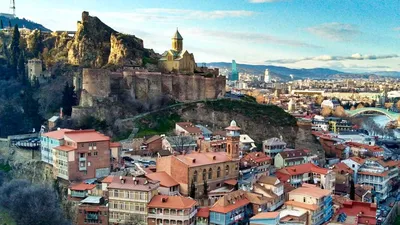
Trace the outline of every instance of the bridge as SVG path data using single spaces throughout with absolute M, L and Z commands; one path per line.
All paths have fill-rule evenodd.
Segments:
M 370 113 L 373 114 L 384 115 L 388 117 L 391 121 L 399 119 L 400 113 L 398 113 L 386 110 L 387 109 L 372 107 L 365 107 L 363 108 L 352 110 L 345 110 L 346 114 L 352 117 L 362 114 L 366 114 Z

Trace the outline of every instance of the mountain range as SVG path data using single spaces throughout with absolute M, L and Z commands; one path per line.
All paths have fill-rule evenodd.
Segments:
M 393 77 L 400 77 L 400 72 L 394 71 L 382 71 L 367 73 L 350 73 L 337 70 L 330 69 L 328 68 L 296 69 L 278 66 L 266 65 L 236 64 L 239 72 L 243 73 L 247 73 L 262 76 L 267 68 L 272 75 L 272 78 L 285 81 L 290 79 L 290 75 L 293 75 L 295 80 L 297 78 L 324 79 L 347 78 L 377 78 L 382 76 Z M 222 69 L 226 69 L 230 72 L 232 64 L 229 62 L 213 62 L 209 63 L 206 63 L 207 66 L 212 67 L 216 67 Z

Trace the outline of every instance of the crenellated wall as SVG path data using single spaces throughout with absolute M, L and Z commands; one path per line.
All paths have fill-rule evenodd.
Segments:
M 184 75 L 162 74 L 159 72 L 149 72 L 143 71 L 125 70 L 119 74 L 101 69 L 83 69 L 82 84 L 83 93 L 91 96 L 96 99 L 107 98 L 118 94 L 117 92 L 122 93 L 121 90 L 125 90 L 125 93 L 130 93 L 132 98 L 143 101 L 149 101 L 154 98 L 164 95 L 167 95 L 179 101 L 192 101 L 204 99 L 213 99 L 221 97 L 225 94 L 225 86 L 226 82 L 225 77 L 219 77 L 209 78 L 197 75 Z M 80 106 L 90 106 L 91 101 L 86 97 L 81 102 Z

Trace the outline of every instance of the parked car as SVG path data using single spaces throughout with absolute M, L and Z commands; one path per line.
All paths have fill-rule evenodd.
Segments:
M 124 156 L 123 159 L 124 161 L 132 163 L 134 162 L 134 159 L 130 158 L 132 157 Z

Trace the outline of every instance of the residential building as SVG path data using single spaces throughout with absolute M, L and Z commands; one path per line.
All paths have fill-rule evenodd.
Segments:
M 235 191 L 227 194 L 220 198 L 210 209 L 210 225 L 220 225 L 237 224 L 242 223 L 240 224 L 245 224 L 249 222 L 249 218 L 253 215 L 252 208 L 249 201 L 246 197 L 245 191 Z
M 373 186 L 366 185 L 362 185 L 356 184 L 355 187 L 355 201 L 362 202 L 367 202 L 371 203 L 372 201 L 372 196 Z
M 42 159 L 53 166 L 53 176 L 56 177 L 71 181 L 98 178 L 106 176 L 110 173 L 111 161 L 110 138 L 93 130 L 66 130 L 64 129 L 42 134 L 42 141 L 44 145 L 42 147 L 43 154 Z M 52 156 L 49 155 L 51 151 Z
M 147 221 L 147 216 L 148 214 L 147 207 L 152 198 L 158 194 L 159 181 L 155 181 L 144 178 L 131 177 L 121 176 L 114 176 L 112 182 L 108 185 L 109 199 L 109 210 L 110 214 L 109 219 L 110 223 L 122 223 L 129 219 L 132 216 L 136 216 L 143 220 L 143 221 Z
M 178 136 L 191 136 L 197 139 L 201 137 L 202 137 L 202 131 L 201 129 L 190 122 L 179 122 L 175 124 L 175 134 Z
M 354 225 L 377 224 L 376 214 L 377 210 L 376 204 L 363 202 L 349 201 L 344 203 L 342 208 L 338 209 L 336 213 L 334 219 L 327 225 L 340 225 L 338 224 Z
M 162 150 L 162 143 L 163 137 L 162 137 L 158 135 L 155 135 L 151 137 L 145 140 L 144 139 L 143 145 L 144 145 L 146 150 L 152 155 L 153 155 L 157 152 L 161 150 Z
M 311 163 L 307 163 L 299 165 L 287 167 L 281 169 L 276 172 L 277 176 L 281 181 L 290 183 L 294 187 L 298 187 L 302 185 L 300 184 L 307 183 L 312 183 L 316 184 L 320 187 L 329 190 L 334 191 L 335 183 L 335 174 L 332 170 L 324 168 L 319 167 Z
M 197 206 L 197 202 L 191 198 L 179 196 L 155 195 L 148 204 L 148 213 L 147 224 L 150 225 L 176 224 L 185 225 L 194 225 L 196 222 Z
M 198 209 L 196 217 L 196 225 L 209 225 L 209 223 L 210 211 L 208 207 L 207 207 L 198 208 Z
M 206 180 L 210 191 L 223 186 L 226 181 L 233 180 L 237 180 L 239 172 L 239 132 L 240 128 L 236 126 L 236 122 L 232 121 L 230 126 L 226 128 L 227 134 L 227 141 L 226 139 L 227 147 L 225 152 L 204 152 L 206 153 L 193 152 L 188 154 L 174 155 L 163 157 L 157 159 L 157 172 L 164 171 L 180 184 L 180 193 L 188 197 L 189 193 L 189 188 L 192 182 L 194 182 L 196 189 L 196 195 L 199 196 L 204 194 L 203 185 Z
M 299 150 L 285 150 L 277 154 L 274 158 L 274 166 L 279 169 L 285 167 L 297 165 L 304 164 L 308 162 L 308 154 L 305 150 L 301 149 L 297 149 Z
M 334 193 L 337 195 L 345 195 L 350 194 L 350 182 L 352 178 L 353 180 L 353 170 L 346 165 L 345 163 L 341 162 L 332 166 L 332 169 L 335 173 L 335 189 Z
M 159 181 L 160 183 L 160 185 L 158 189 L 160 194 L 170 196 L 179 195 L 179 183 L 176 181 L 168 174 L 164 171 L 160 171 L 162 172 L 157 172 L 145 174 L 147 178 L 152 180 Z
M 347 142 L 346 145 L 350 147 L 350 152 L 351 152 L 353 156 L 362 157 L 368 156 L 379 157 L 383 157 L 384 151 L 385 150 L 381 147 L 377 146 L 371 146 L 371 145 L 354 142 Z
M 52 165 L 53 163 L 53 148 L 64 144 L 64 133 L 67 131 L 73 131 L 69 129 L 58 129 L 60 130 L 44 133 L 41 136 L 41 160 L 44 162 Z
M 284 190 L 284 186 L 283 184 L 278 178 L 270 176 L 262 175 L 253 186 L 253 192 L 260 194 L 269 198 L 270 198 L 270 203 L 268 208 L 267 211 L 274 211 L 282 206 L 285 200 Z
M 184 153 L 182 152 L 188 153 L 192 152 L 196 150 L 197 146 L 196 140 L 191 136 L 169 136 L 162 139 L 162 149 L 170 151 L 171 153 L 175 152 Z
M 276 138 L 271 138 L 264 141 L 263 142 L 263 150 L 269 157 L 274 158 L 276 154 L 277 154 L 281 152 L 285 149 L 287 145 L 282 139 Z
M 89 196 L 82 200 L 78 206 L 77 225 L 95 224 L 108 225 L 109 223 L 109 212 L 108 205 L 102 196 Z
M 219 139 L 211 140 L 202 139 L 198 139 L 197 142 L 198 148 L 200 152 L 222 152 L 226 150 L 226 140 Z
M 261 176 L 264 175 L 269 175 L 270 173 L 271 162 L 271 158 L 264 153 L 262 152 L 251 152 L 242 157 L 240 160 L 241 168 L 243 164 L 243 167 L 248 168 L 246 167 L 254 168 L 256 172 L 256 179 Z
M 121 155 L 122 151 L 122 145 L 118 142 L 112 142 L 111 144 L 110 142 L 111 156 L 111 161 L 112 169 L 118 168 L 120 167 L 122 163 L 122 159 Z
M 303 210 L 285 209 L 282 210 L 278 212 L 280 212 L 280 225 L 307 225 L 308 223 L 308 212 Z
M 279 225 L 280 217 L 280 212 L 261 212 L 263 213 L 259 213 L 254 216 L 250 218 L 250 225 Z
M 196 125 L 196 127 L 197 127 L 201 130 L 202 138 L 205 140 L 210 140 L 212 136 L 213 133 L 206 127 L 201 125 Z
M 254 141 L 249 135 L 245 134 L 240 134 L 240 144 L 239 146 L 242 151 L 251 151 L 257 148 Z
M 333 206 L 331 194 L 332 193 L 330 190 L 322 189 L 313 185 L 304 184 L 306 185 L 293 190 L 289 193 L 289 201 L 285 202 L 286 208 L 292 210 L 297 210 L 308 213 L 308 225 L 320 225 L 327 222 L 332 218 L 333 214 Z
M 351 157 L 349 158 L 341 161 L 345 164 L 351 169 L 353 170 L 354 177 L 353 177 L 355 182 L 357 182 L 357 177 L 358 171 L 361 165 L 364 164 L 365 160 L 361 158 L 357 157 Z
M 390 183 L 394 181 L 394 179 L 398 177 L 399 174 L 398 163 L 394 161 L 388 161 L 386 162 L 376 158 L 367 158 L 364 162 L 359 168 L 357 174 L 357 184 L 369 185 L 374 187 L 376 192 L 376 197 L 380 202 L 388 197 L 392 187 L 391 187 Z
M 75 183 L 71 184 L 68 188 L 68 199 L 74 201 L 80 201 L 87 197 L 91 195 L 95 195 L 96 194 L 96 190 L 95 190 L 97 185 L 95 184 L 88 184 L 83 182 L 81 183 Z

